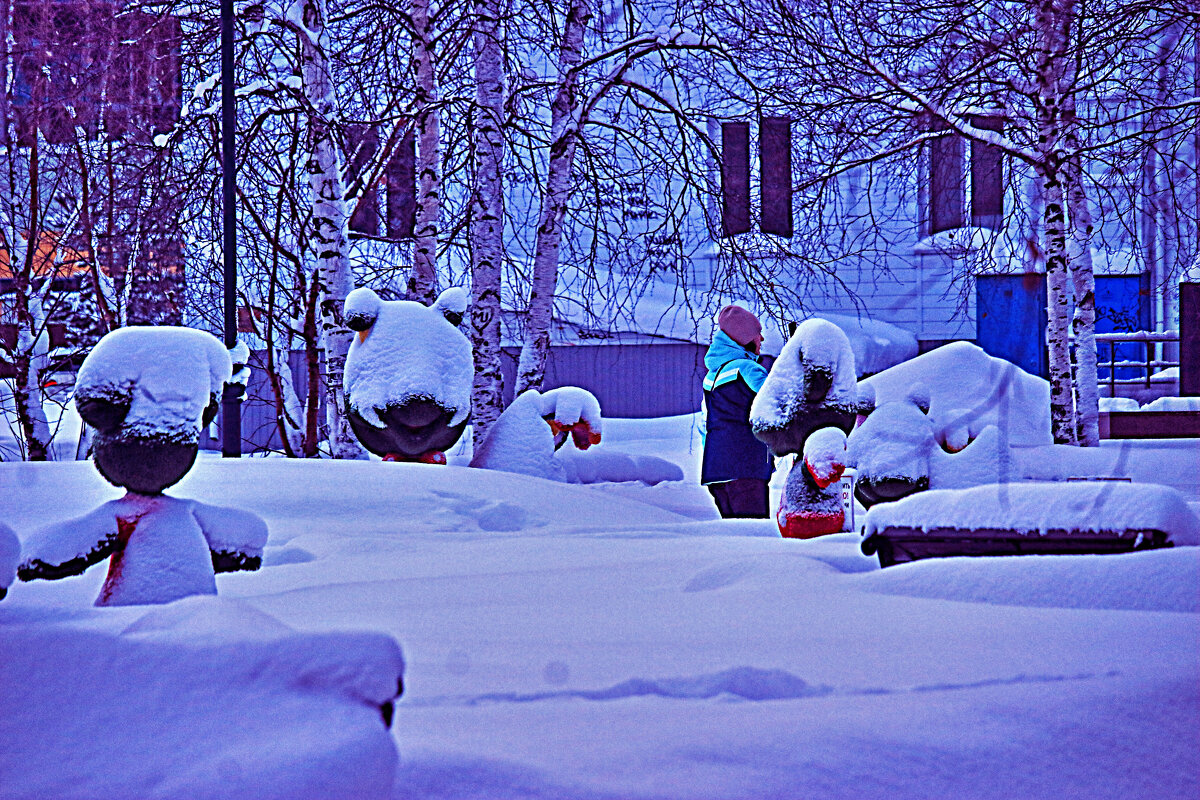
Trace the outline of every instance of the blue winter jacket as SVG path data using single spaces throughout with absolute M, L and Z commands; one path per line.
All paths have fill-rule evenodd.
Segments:
M 706 433 L 702 460 L 701 483 L 708 484 L 744 478 L 769 479 L 773 469 L 773 463 L 769 449 L 754 436 L 749 423 L 750 405 L 768 373 L 754 354 L 736 342 L 722 331 L 718 331 L 705 357 L 706 374 L 703 385 L 706 414 Z

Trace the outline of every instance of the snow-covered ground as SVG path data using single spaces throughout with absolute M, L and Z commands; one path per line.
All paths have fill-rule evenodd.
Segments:
M 720 521 L 696 479 L 699 445 L 692 417 L 653 421 L 604 420 L 604 448 L 663 457 L 684 467 L 685 482 L 580 486 L 458 466 L 203 458 L 171 494 L 254 511 L 269 523 L 270 537 L 260 572 L 217 575 L 220 599 L 196 598 L 165 607 L 92 608 L 105 569 L 55 582 L 16 583 L 0 605 L 0 649 L 21 650 L 20 669 L 0 660 L 0 797 L 368 797 L 395 768 L 393 798 L 1005 798 L 1194 798 L 1200 789 L 1200 548 L 1184 547 L 1126 555 L 928 560 L 880 571 L 849 533 L 805 541 L 780 539 L 772 521 Z M 1013 451 L 1013 477 L 1126 476 L 1173 485 L 1200 509 L 1200 442 L 1111 442 L 1093 451 L 1042 446 Z M 87 463 L 1 463 L 0 518 L 22 536 L 48 521 L 80 515 L 118 495 Z M 404 686 L 391 731 L 400 754 L 398 766 L 379 750 L 381 679 L 399 658 L 365 631 L 388 633 L 404 648 Z M 144 661 L 157 644 L 184 656 L 212 644 L 235 657 Z M 307 675 L 276 690 L 245 660 Z M 179 690 L 203 682 L 231 682 L 230 694 Z M 120 790 L 123 770 L 147 778 L 137 793 Z M 77 762 L 48 785 L 43 771 Z M 350 666 L 331 678 L 339 646 Z M 346 701 L 344 686 L 360 687 L 362 700 Z M 37 688 L 12 684 L 14 673 Z

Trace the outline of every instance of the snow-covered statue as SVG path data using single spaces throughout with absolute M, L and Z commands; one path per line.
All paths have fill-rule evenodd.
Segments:
M 15 579 L 20 552 L 20 544 L 15 533 L 6 525 L 0 521 L 0 600 L 5 597 L 9 587 Z
M 528 390 L 517 397 L 499 417 L 483 440 L 476 445 L 470 466 L 516 473 L 560 481 L 568 480 L 565 466 L 555 455 L 570 437 L 577 449 L 584 450 L 601 441 L 602 423 L 599 403 L 592 393 L 577 387 L 562 387 L 542 393 L 535 390 Z
M 789 474 L 777 519 L 782 536 L 793 538 L 808 538 L 842 530 L 843 514 L 835 485 L 845 465 L 839 450 L 861 414 L 869 412 L 872 402 L 870 395 L 858 393 L 853 352 L 845 332 L 831 322 L 816 318 L 802 321 L 784 347 L 751 406 L 750 422 L 756 436 L 778 456 L 797 454 L 800 458 Z M 821 435 L 809 443 L 818 431 Z
M 230 355 L 219 340 L 206 332 L 178 327 L 129 327 L 110 332 L 96 345 L 79 369 L 73 398 L 81 418 L 94 429 L 93 462 L 103 477 L 128 493 L 80 518 L 42 527 L 27 538 L 17 575 L 23 580 L 56 579 L 78 574 L 110 556 L 109 572 L 95 605 L 122 605 L 169 602 L 189 595 L 216 594 L 214 572 L 258 569 L 267 537 L 266 523 L 252 513 L 166 496 L 162 491 L 182 479 L 196 460 L 201 429 L 215 418 L 220 393 L 231 372 Z
M 846 433 L 839 428 L 825 427 L 810 434 L 787 479 L 776 518 L 782 535 L 788 538 L 808 538 L 841 531 L 844 525 L 844 515 L 839 480 L 846 469 Z
M 1000 436 L 996 426 L 985 426 L 973 439 L 956 449 L 950 444 L 939 440 L 934 422 L 930 415 L 930 400 L 924 391 L 915 388 L 906 399 L 884 403 L 873 411 L 862 424 L 851 432 L 846 443 L 846 464 L 856 467 L 855 496 L 864 507 L 901 498 L 926 489 L 965 488 L 999 481 Z
M 343 379 L 350 425 L 363 447 L 386 460 L 445 464 L 445 452 L 459 440 L 469 419 L 473 375 L 473 358 L 470 344 L 458 327 L 467 309 L 467 294 L 458 287 L 444 290 L 430 308 L 414 301 L 385 301 L 369 288 L 357 288 L 347 296 L 344 308 L 346 325 L 357 333 L 348 353 Z

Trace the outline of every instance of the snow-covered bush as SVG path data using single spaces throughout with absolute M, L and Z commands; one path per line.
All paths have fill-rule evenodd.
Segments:
M 456 443 L 463 433 L 470 413 L 473 362 L 470 344 L 457 327 L 466 311 L 466 293 L 458 287 L 445 290 L 430 308 L 413 301 L 386 301 L 365 287 L 350 292 L 345 301 L 345 323 L 357 333 L 347 356 L 344 384 L 350 424 L 364 448 L 389 460 L 444 462 L 443 452 Z
M 85 625 L 38 620 L 37 624 L 7 627 L 0 639 L 0 775 L 6 800 L 49 798 L 159 798 L 289 800 L 297 798 L 392 798 L 398 757 L 389 728 L 405 667 L 400 648 L 389 635 L 363 632 L 302 633 L 240 601 L 197 597 L 157 608 L 115 630 L 98 618 Z
M 196 460 L 200 431 L 216 414 L 217 397 L 231 373 L 230 355 L 219 341 L 209 333 L 178 327 L 137 327 L 119 329 L 106 335 L 86 358 L 77 377 L 74 399 L 81 418 L 95 429 L 94 460 L 96 468 L 109 481 L 128 490 L 127 494 L 78 519 L 48 524 L 26 539 L 18 575 L 22 580 L 55 579 L 77 574 L 111 556 L 112 562 L 96 605 L 165 603 L 193 594 L 216 594 L 214 572 L 258 569 L 267 536 L 266 523 L 251 513 L 168 497 L 161 492 L 184 476 Z
M 20 553 L 20 543 L 12 529 L 0 521 L 0 600 L 6 596 L 8 588 L 16 577 L 16 571 Z
M 570 436 L 577 448 L 584 450 L 600 441 L 602 421 L 599 403 L 591 393 L 577 387 L 562 387 L 542 393 L 535 390 L 526 391 L 517 397 L 496 421 L 484 440 L 476 445 L 470 466 L 517 473 L 559 481 L 567 481 L 568 475 L 556 452 Z
M 961 488 L 999 481 L 1000 432 L 993 426 L 986 427 L 959 452 L 946 452 L 938 440 L 926 397 L 918 390 L 917 397 L 885 403 L 874 410 L 863 423 L 851 432 L 847 441 L 846 464 L 857 469 L 855 495 L 864 506 L 895 499 L 929 488 Z

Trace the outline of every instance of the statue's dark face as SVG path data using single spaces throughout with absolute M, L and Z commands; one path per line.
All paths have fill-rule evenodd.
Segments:
M 193 465 L 198 453 L 198 438 L 191 432 L 179 433 L 149 430 L 142 426 L 127 424 L 128 404 L 119 399 L 89 398 L 76 397 L 76 406 L 83 420 L 96 429 L 93 447 L 95 466 L 104 478 L 115 485 L 140 494 L 158 494 L 184 477 Z M 215 397 L 203 413 L 202 427 L 208 425 L 215 416 L 218 407 Z
M 371 452 L 380 456 L 397 456 L 404 460 L 415 460 L 429 452 L 445 452 L 459 440 L 467 423 L 466 419 L 457 424 L 450 424 L 455 414 L 454 409 L 446 409 L 430 398 L 411 395 L 398 404 L 391 404 L 378 412 L 386 427 L 380 428 L 364 420 L 356 410 L 350 409 L 347 416 L 352 429 L 362 445 Z

